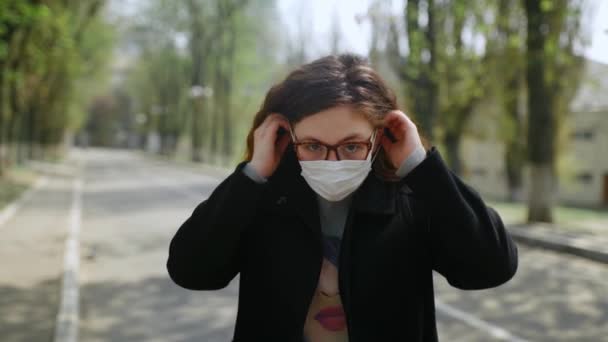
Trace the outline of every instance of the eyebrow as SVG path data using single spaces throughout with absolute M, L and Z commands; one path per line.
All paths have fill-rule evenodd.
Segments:
M 357 138 L 361 139 L 361 140 L 365 139 L 361 134 L 357 133 L 353 133 L 345 137 L 338 141 L 338 143 L 339 143 Z M 323 142 L 318 139 L 317 139 L 313 137 L 307 136 L 299 139 L 302 141 L 308 141 L 312 140 L 318 142 Z

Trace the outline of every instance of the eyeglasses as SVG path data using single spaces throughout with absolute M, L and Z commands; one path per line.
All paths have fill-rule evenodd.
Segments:
M 334 150 L 338 160 L 365 160 L 372 148 L 373 144 L 372 140 L 375 136 L 375 130 L 368 141 L 349 141 L 336 144 L 327 144 L 316 141 L 311 141 L 297 142 L 292 132 L 292 135 L 294 148 L 299 159 L 303 161 L 322 160 L 327 160 L 329 155 L 329 151 Z

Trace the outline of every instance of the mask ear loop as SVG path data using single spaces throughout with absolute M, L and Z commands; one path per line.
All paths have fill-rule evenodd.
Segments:
M 376 135 L 377 131 L 378 130 L 374 130 L 374 133 L 372 141 L 372 150 L 373 152 L 374 144 L 376 139 L 377 133 Z M 377 152 L 374 154 L 370 163 L 373 164 L 374 161 L 376 157 L 379 153 L 380 151 L 380 147 L 378 147 Z
M 291 125 L 289 125 L 289 131 L 292 139 L 293 140 L 291 141 L 295 143 L 296 141 L 295 136 L 292 129 Z
M 296 146 L 294 145 L 296 142 L 296 140 L 294 132 L 293 132 L 291 124 L 289 124 L 289 131 L 292 139 L 292 143 L 294 152 L 296 155 L 296 159 L 300 160 L 299 159 L 299 157 L 297 155 Z

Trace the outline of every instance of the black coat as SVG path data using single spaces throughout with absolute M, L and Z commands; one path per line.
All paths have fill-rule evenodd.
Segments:
M 372 171 L 355 193 L 345 226 L 339 261 L 339 290 L 345 312 L 350 342 L 403 341 L 437 341 L 432 270 L 439 272 L 454 287 L 465 290 L 484 289 L 499 286 L 513 277 L 519 264 L 517 248 L 496 211 L 485 204 L 479 194 L 465 183 L 446 166 L 438 150 L 433 145 L 424 161 L 398 182 L 383 181 Z M 256 183 L 241 171 L 246 162 L 241 162 L 230 175 L 219 184 L 208 198 L 200 203 L 171 240 L 167 268 L 171 279 L 181 287 L 194 290 L 213 290 L 223 288 L 240 272 L 238 311 L 233 341 L 244 342 L 273 341 L 301 341 L 308 306 L 315 291 L 322 263 L 321 230 L 316 195 L 300 175 L 300 167 L 290 144 L 278 168 L 265 184 Z

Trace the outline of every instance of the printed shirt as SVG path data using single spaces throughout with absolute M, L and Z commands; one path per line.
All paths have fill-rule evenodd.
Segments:
M 341 241 L 349 206 L 352 198 L 352 194 L 340 201 L 334 202 L 329 201 L 317 195 L 322 232 L 324 257 L 317 287 L 310 304 L 304 327 L 303 340 L 307 342 L 337 342 L 348 341 L 347 327 L 338 285 L 338 265 Z

